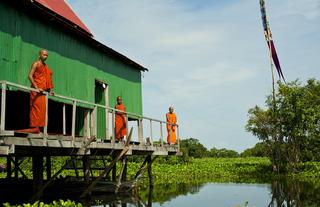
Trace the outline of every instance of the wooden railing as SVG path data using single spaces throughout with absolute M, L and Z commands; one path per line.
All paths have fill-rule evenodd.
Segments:
M 138 115 L 133 113 L 128 112 L 124 112 L 107 106 L 94 103 L 64 96 L 57 94 L 51 94 L 47 92 L 43 92 L 46 97 L 46 106 L 48 105 L 49 98 L 61 99 L 63 104 L 63 121 L 62 119 L 63 127 L 63 135 L 66 135 L 67 128 L 66 123 L 66 105 L 72 105 L 72 115 L 71 136 L 74 142 L 76 130 L 76 113 L 78 104 L 83 104 L 87 106 L 85 113 L 84 122 L 84 130 L 83 137 L 87 138 L 90 137 L 97 136 L 97 128 L 98 124 L 97 113 L 98 108 L 102 108 L 105 112 L 106 118 L 105 116 L 106 124 L 105 131 L 106 137 L 104 138 L 111 140 L 112 143 L 115 143 L 115 118 L 116 112 L 120 112 L 124 114 L 126 118 L 127 132 L 128 134 L 129 117 L 137 121 L 136 131 L 138 139 L 136 143 L 146 144 L 146 138 L 150 141 L 149 145 L 153 146 L 156 141 L 162 146 L 166 143 L 164 136 L 163 129 L 167 124 L 172 124 L 160 120 Z M 6 96 L 7 88 L 10 86 L 26 92 L 34 91 L 39 92 L 38 90 L 33 88 L 24 86 L 14 83 L 6 81 L 0 81 L 1 87 L 1 109 L 0 128 L 0 132 L 6 132 L 5 126 L 6 118 L 7 113 L 9 113 L 6 109 Z M 43 132 L 45 136 L 48 134 L 48 110 L 51 110 L 47 106 L 46 108 L 46 119 L 44 128 Z M 177 140 L 176 144 L 180 149 L 179 129 L 179 125 L 176 125 L 177 130 Z M 154 128 L 157 124 L 159 127 L 157 131 L 158 139 L 153 135 L 157 133 L 155 133 Z M 111 116 L 112 123 L 109 123 L 110 117 Z M 144 127 L 143 124 L 148 124 L 149 126 Z M 110 128 L 112 129 L 112 133 L 110 133 Z

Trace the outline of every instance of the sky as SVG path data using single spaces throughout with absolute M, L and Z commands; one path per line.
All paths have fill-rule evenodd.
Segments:
M 148 72 L 143 73 L 143 112 L 145 116 L 165 120 L 165 115 L 169 106 L 173 106 L 177 115 L 181 138 L 197 138 L 207 149 L 216 148 L 226 148 L 240 152 L 255 145 L 259 140 L 244 129 L 248 118 L 248 110 L 256 105 L 265 106 L 266 96 L 270 94 L 272 89 L 271 72 L 267 46 L 264 38 L 259 5 L 259 0 L 129 0 L 118 0 L 114 1 L 98 0 L 67 0 L 68 3 L 91 31 L 95 39 L 149 69 Z M 319 79 L 320 71 L 320 0 L 267 0 L 266 7 L 271 30 L 284 75 L 287 81 L 293 81 L 299 79 L 302 83 L 311 78 Z

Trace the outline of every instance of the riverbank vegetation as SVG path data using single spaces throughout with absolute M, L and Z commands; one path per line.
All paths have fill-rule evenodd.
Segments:
M 69 200 L 63 201 L 65 200 L 57 200 L 59 201 L 54 201 L 48 204 L 46 204 L 43 202 L 37 201 L 31 204 L 14 205 L 10 205 L 9 203 L 4 203 L 3 206 L 6 207 L 81 207 L 84 206 L 80 203 L 77 203 L 73 201 Z
M 182 157 L 169 156 L 167 157 L 159 157 L 153 162 L 152 169 L 155 183 L 160 183 L 164 182 L 171 183 L 183 183 L 224 182 L 247 182 L 251 183 L 256 182 L 267 182 L 272 178 L 279 176 L 285 176 L 294 177 L 300 179 L 307 179 L 320 178 L 320 162 L 308 161 L 310 162 L 302 162 L 298 165 L 296 167 L 294 172 L 286 173 L 277 173 L 272 170 L 272 163 L 268 157 L 240 157 L 242 156 L 228 158 L 226 157 L 209 157 L 195 158 L 186 154 Z M 131 156 L 129 159 L 127 174 L 128 178 L 130 179 L 134 178 L 136 172 L 137 172 L 143 161 L 140 157 Z M 52 174 L 56 173 L 66 163 L 69 158 L 67 157 L 53 157 L 51 161 L 53 165 L 52 170 Z M 31 158 L 26 158 L 20 166 L 25 176 L 30 179 L 32 178 L 31 165 Z M 75 170 L 70 166 L 62 172 L 58 178 L 64 179 L 68 177 L 72 177 L 76 176 Z M 94 161 L 90 164 L 94 167 L 100 166 L 102 169 L 104 165 L 102 161 Z M 0 173 L 0 178 L 5 178 L 6 174 L 5 167 Z M 81 169 L 77 171 L 80 177 L 84 175 Z M 99 175 L 99 171 L 92 171 L 95 177 Z M 0 163 L 5 166 L 5 159 L 1 158 Z M 81 161 L 78 159 L 78 166 L 81 166 Z M 122 165 L 119 161 L 118 166 Z M 119 172 L 120 167 L 116 168 Z M 44 172 L 44 176 L 46 177 L 46 172 Z
M 292 173 L 297 171 L 303 162 L 309 162 L 320 161 L 320 153 L 319 155 L 320 146 L 320 82 L 314 79 L 310 79 L 304 86 L 298 80 L 285 84 L 279 82 L 277 92 L 273 95 L 268 96 L 266 102 L 266 107 L 255 106 L 249 110 L 249 118 L 246 129 L 261 140 L 265 144 L 266 153 L 271 160 L 275 171 Z
M 320 178 L 320 162 L 309 162 L 301 163 L 295 172 L 288 174 L 281 174 L 275 173 L 272 169 L 272 164 L 268 157 L 247 157 L 245 158 L 239 157 L 237 158 L 192 158 L 187 162 L 177 162 L 169 159 L 166 161 L 161 159 L 154 163 L 152 167 L 155 184 L 176 183 L 191 183 L 222 182 L 251 183 L 267 183 L 276 178 L 285 177 L 303 180 L 316 180 Z

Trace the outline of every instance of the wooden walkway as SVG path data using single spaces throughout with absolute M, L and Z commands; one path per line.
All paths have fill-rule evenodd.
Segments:
M 15 133 L 11 131 L 0 132 L 0 156 L 14 155 L 16 154 L 20 156 L 31 156 L 39 154 L 45 155 L 56 156 L 86 155 L 108 155 L 112 151 L 122 151 L 125 145 L 125 142 L 115 142 L 113 143 L 109 140 L 99 140 L 91 142 L 86 152 L 80 150 L 87 139 L 81 137 L 73 139 L 72 137 L 57 135 L 29 134 Z M 147 143 L 142 144 L 138 142 L 130 142 L 128 151 L 125 155 L 158 155 L 162 156 L 171 155 L 181 155 L 178 145 L 156 144 Z

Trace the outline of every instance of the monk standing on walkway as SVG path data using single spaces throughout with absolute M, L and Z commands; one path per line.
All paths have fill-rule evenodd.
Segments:
M 121 141 L 124 137 L 126 134 L 126 117 L 125 115 L 126 109 L 122 101 L 122 99 L 119 95 L 117 98 L 117 103 L 115 107 L 115 109 L 122 111 L 123 112 L 116 111 L 115 120 L 115 136 L 117 141 Z
M 45 125 L 46 119 L 46 95 L 42 92 L 52 92 L 53 87 L 52 76 L 52 71 L 50 70 L 45 62 L 48 57 L 48 52 L 44 49 L 39 50 L 39 59 L 32 64 L 28 77 L 31 83 L 31 87 L 39 90 L 39 92 L 31 91 L 30 94 L 30 129 L 19 130 L 19 132 L 32 133 L 40 133 Z
M 173 112 L 174 110 L 172 106 L 170 108 L 169 106 L 169 111 L 166 115 L 167 129 L 168 134 L 167 139 L 167 141 L 169 145 L 177 143 L 176 142 L 176 125 L 177 119 L 176 114 Z

